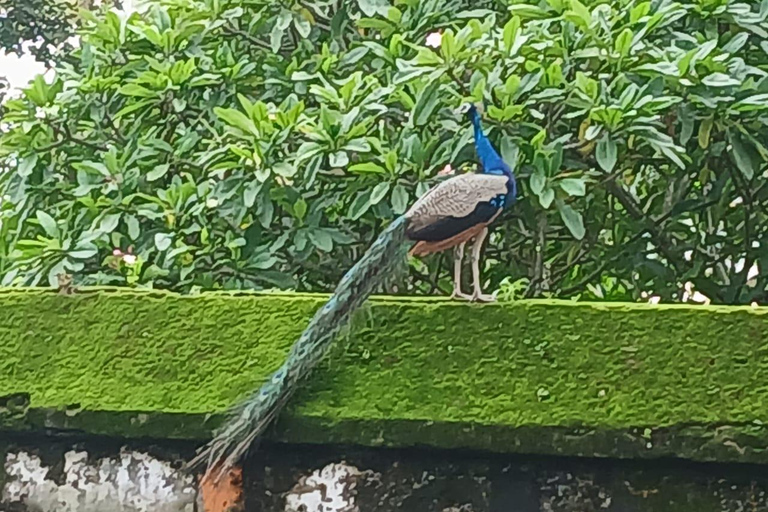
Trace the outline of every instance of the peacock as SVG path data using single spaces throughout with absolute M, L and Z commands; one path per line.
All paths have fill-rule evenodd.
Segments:
M 475 105 L 470 105 L 466 112 L 473 126 L 475 148 L 480 164 L 480 172 L 456 175 L 438 184 L 417 200 L 407 212 L 395 220 L 386 228 L 361 259 L 344 275 L 327 303 L 318 310 L 291 350 L 284 364 L 256 391 L 231 412 L 229 418 L 216 433 L 213 440 L 190 462 L 190 467 L 206 462 L 209 473 L 217 467 L 221 475 L 235 464 L 275 418 L 294 392 L 298 383 L 324 356 L 337 333 L 397 264 L 405 259 L 407 253 L 418 257 L 454 248 L 454 290 L 452 296 L 473 301 L 491 301 L 493 297 L 483 293 L 480 278 L 480 253 L 490 225 L 504 209 L 510 207 L 516 199 L 517 187 L 513 171 L 494 148 L 482 128 L 480 113 Z M 471 252 L 473 292 L 467 295 L 461 291 L 461 267 L 466 243 L 474 240 Z

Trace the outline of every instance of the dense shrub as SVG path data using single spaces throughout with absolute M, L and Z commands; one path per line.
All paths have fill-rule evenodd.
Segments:
M 45 284 L 66 270 L 80 283 L 128 283 L 177 289 L 290 287 L 327 290 L 364 250 L 384 225 L 433 184 L 447 163 L 463 173 L 474 161 L 470 130 L 456 108 L 468 100 L 485 100 L 489 133 L 522 179 L 520 203 L 498 226 L 488 245 L 485 276 L 519 294 L 635 299 L 645 292 L 675 298 L 688 280 L 717 302 L 742 303 L 765 299 L 768 276 L 768 252 L 763 248 L 768 220 L 766 180 L 768 83 L 768 0 L 759 5 L 723 0 L 672 2 L 548 0 L 533 4 L 447 0 L 360 0 L 356 2 L 285 2 L 226 0 L 160 0 L 145 15 L 120 16 L 110 11 L 87 18 L 79 51 L 59 67 L 52 85 L 38 78 L 21 99 L 7 102 L 1 137 L 0 273 L 5 284 Z M 446 259 L 412 261 L 409 289 L 429 292 L 449 286 Z

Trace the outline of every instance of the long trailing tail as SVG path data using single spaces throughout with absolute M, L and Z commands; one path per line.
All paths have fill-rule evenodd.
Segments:
M 359 261 L 344 275 L 330 299 L 314 316 L 298 340 L 293 346 L 285 362 L 261 387 L 230 412 L 229 418 L 216 432 L 213 440 L 189 463 L 189 468 L 207 462 L 209 472 L 215 467 L 222 469 L 220 475 L 237 463 L 251 445 L 264 431 L 278 414 L 294 392 L 300 379 L 305 376 L 322 360 L 339 330 L 345 326 L 354 312 L 359 308 L 400 260 L 404 260 L 409 244 L 406 238 L 407 218 L 402 215 L 388 226 Z

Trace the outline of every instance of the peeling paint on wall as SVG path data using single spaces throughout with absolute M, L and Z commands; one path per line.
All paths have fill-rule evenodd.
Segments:
M 197 499 L 197 492 L 193 477 L 175 470 L 168 462 L 157 459 L 143 452 L 122 451 L 117 458 L 106 458 L 90 461 L 87 452 L 68 451 L 65 455 L 63 474 L 60 478 L 54 478 L 50 468 L 44 465 L 38 456 L 21 451 L 7 454 L 5 465 L 6 483 L 2 491 L 0 505 L 23 504 L 27 509 L 44 512 L 194 512 Z
M 359 508 L 356 503 L 356 489 L 363 479 L 367 479 L 372 473 L 360 471 L 357 467 L 342 462 L 329 464 L 321 469 L 313 471 L 309 476 L 303 476 L 286 496 L 285 512 L 359 512 Z

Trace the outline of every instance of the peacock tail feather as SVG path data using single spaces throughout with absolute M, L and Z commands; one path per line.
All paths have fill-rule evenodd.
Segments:
M 317 312 L 292 348 L 284 364 L 256 391 L 249 396 L 238 406 L 231 410 L 226 421 L 215 433 L 213 440 L 190 462 L 189 466 L 194 467 L 205 462 L 210 470 L 215 467 L 222 469 L 220 475 L 237 463 L 280 412 L 296 389 L 299 382 L 323 359 L 337 334 L 349 322 L 350 318 L 401 261 L 405 260 L 411 243 L 406 236 L 406 230 L 409 220 L 406 216 L 401 216 L 391 223 L 382 233 L 358 262 L 344 275 L 327 303 Z

